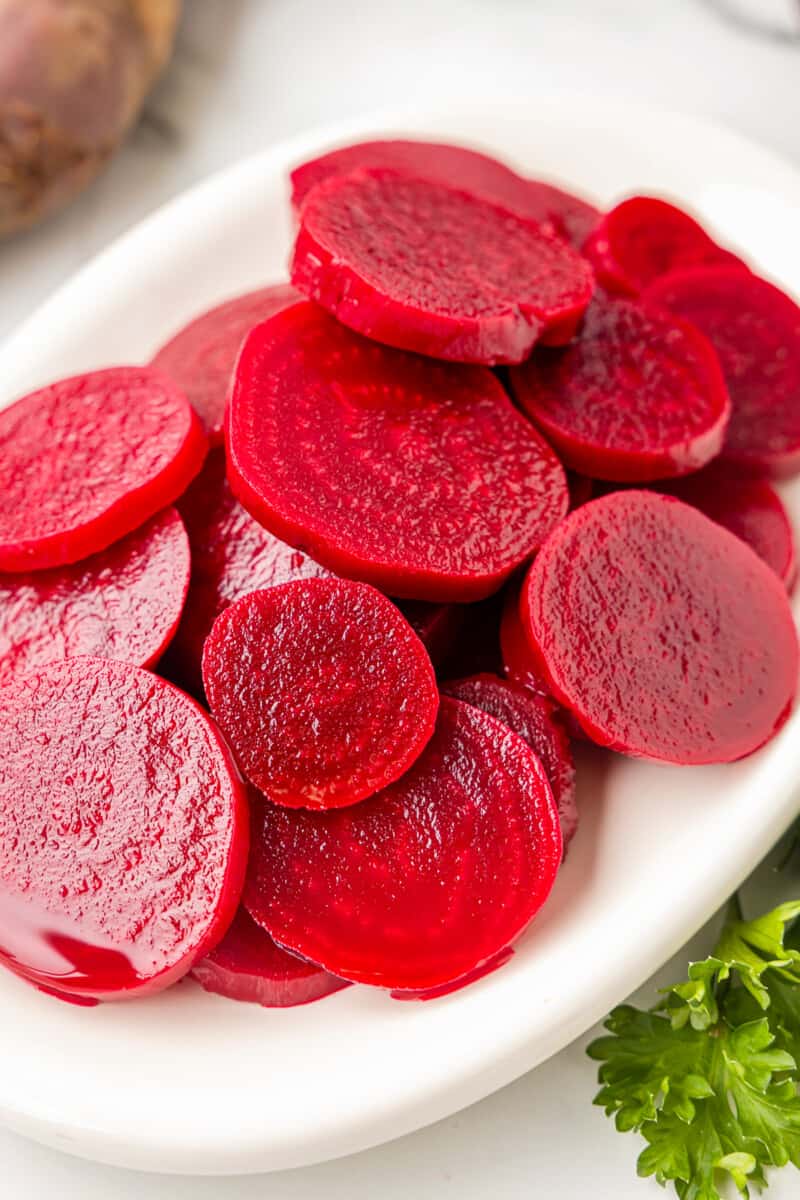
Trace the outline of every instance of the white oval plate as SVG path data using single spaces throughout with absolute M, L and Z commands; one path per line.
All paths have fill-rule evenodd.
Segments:
M 356 1151 L 439 1119 L 510 1081 L 566 1045 L 639 984 L 703 922 L 776 840 L 795 812 L 800 763 L 800 716 L 797 711 L 774 743 L 746 762 L 722 768 L 674 769 L 582 753 L 579 772 L 582 825 L 551 899 L 504 968 L 461 992 L 427 1003 L 398 1003 L 379 991 L 354 987 L 303 1009 L 268 1011 L 211 997 L 189 981 L 154 999 L 84 1010 L 48 998 L 3 972 L 0 981 L 0 1121 L 58 1148 L 112 1163 L 157 1170 L 232 1173 L 291 1167 Z M 2 352 L 2 401 L 59 375 L 118 361 L 145 359 L 173 328 L 213 301 L 283 275 L 291 240 L 286 169 L 330 144 L 389 130 L 475 142 L 538 175 L 560 179 L 604 203 L 633 190 L 675 195 L 764 270 L 800 294 L 800 175 L 769 153 L 729 133 L 685 117 L 587 97 L 557 97 L 498 107 L 475 102 L 469 111 L 403 114 L 338 127 L 273 148 L 222 173 L 164 208 L 93 261 L 21 328 Z M 800 484 L 785 491 L 800 526 Z

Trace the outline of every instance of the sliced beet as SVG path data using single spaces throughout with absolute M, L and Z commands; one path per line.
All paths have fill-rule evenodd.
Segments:
M 387 988 L 429 990 L 480 968 L 516 939 L 547 898 L 560 863 L 562 847 L 558 815 L 542 765 L 524 741 L 492 717 L 468 705 L 443 696 L 435 735 L 413 768 L 396 783 L 362 804 L 322 814 L 265 805 L 253 814 L 253 846 L 245 891 L 246 908 L 278 941 L 342 977 Z
M 544 696 L 549 696 L 549 686 L 544 676 L 541 664 L 527 638 L 520 613 L 520 587 L 515 584 L 509 588 L 505 598 L 500 627 L 500 646 L 504 672 L 508 679 L 523 686 L 532 692 Z
M 187 534 L 177 512 L 171 507 L 105 550 L 81 562 L 44 571 L 0 576 L 0 684 L 15 675 L 58 659 L 85 655 L 121 660 L 145 667 L 157 661 L 178 625 L 189 583 L 190 557 Z
M 192 976 L 207 991 L 238 1001 L 254 1003 L 270 1008 L 292 1007 L 313 1002 L 348 986 L 347 982 L 328 973 L 322 968 L 283 949 L 240 907 L 231 926 L 220 944 L 193 967 Z
M 465 614 L 464 606 L 449 604 L 435 604 L 422 601 L 399 601 L 397 605 L 425 647 L 433 664 L 437 666 L 444 661 L 453 648 L 463 627 Z
M 195 694 L 202 690 L 201 664 L 203 645 L 217 617 L 228 605 L 249 592 L 268 588 L 294 579 L 328 576 L 329 572 L 302 552 L 287 545 L 261 526 L 239 503 L 227 482 L 224 449 L 213 449 L 200 474 L 177 504 L 189 535 L 192 563 L 191 581 L 182 619 L 169 650 L 169 664 L 177 678 Z
M 604 297 L 591 304 L 580 333 L 567 349 L 539 352 L 525 364 L 510 371 L 511 384 L 518 402 L 557 450 L 568 467 L 598 479 L 639 482 L 678 476 L 700 468 L 720 452 L 730 415 L 730 404 L 722 373 L 712 346 L 692 325 L 653 306 L 629 300 Z
M 258 521 L 289 544 L 299 547 L 336 573 L 371 583 L 396 597 L 434 601 L 466 601 L 489 595 L 532 553 L 568 508 L 565 472 L 551 449 L 514 408 L 496 378 L 485 368 L 441 364 L 376 345 L 343 328 L 313 304 L 299 304 L 273 317 L 250 334 L 240 357 L 231 398 L 228 429 L 229 475 L 234 492 Z
M 785 293 L 757 276 L 724 266 L 675 273 L 654 284 L 648 291 L 648 298 L 690 321 L 709 339 L 718 354 L 732 403 L 732 414 L 723 454 L 726 459 L 752 472 L 766 471 L 777 476 L 789 475 L 800 469 L 800 307 Z
M 691 505 L 747 543 L 775 572 L 790 591 L 793 587 L 797 573 L 795 542 L 790 518 L 778 494 L 766 480 L 737 474 L 723 463 L 715 462 L 700 472 L 660 488 Z
M 157 353 L 151 365 L 167 374 L 186 394 L 205 427 L 211 444 L 221 443 L 223 436 L 223 422 L 225 403 L 235 360 L 244 337 L 257 324 L 300 298 L 298 293 L 288 284 L 278 284 L 238 296 L 201 314 L 178 331 Z
M 236 912 L 248 854 L 247 797 L 228 751 L 214 725 L 190 698 L 151 674 L 129 664 L 89 658 L 74 658 L 39 668 L 0 688 L 0 962 L 31 982 L 69 996 L 115 999 L 161 990 L 181 977 L 218 942 Z
M 396 606 L 370 586 L 339 579 L 310 579 L 289 583 L 241 597 L 218 617 L 204 647 L 203 678 L 209 704 L 248 779 L 273 800 L 284 805 L 324 808 L 353 804 L 395 780 L 416 760 L 433 733 L 439 698 L 432 666 L 424 647 Z
M 578 826 L 578 813 L 575 796 L 575 768 L 566 729 L 559 721 L 554 703 L 546 697 L 535 695 L 524 687 L 488 673 L 443 684 L 443 693 L 489 713 L 521 737 L 540 759 L 549 780 L 558 811 L 565 854 Z
M 531 642 L 537 647 L 544 674 L 556 699 L 570 709 L 590 739 L 622 752 L 675 763 L 697 764 L 733 761 L 759 748 L 778 730 L 787 715 L 797 686 L 798 658 L 797 636 L 785 589 L 772 570 L 742 541 L 691 507 L 669 496 L 632 490 L 597 498 L 566 518 L 543 547 L 530 570 L 523 589 L 522 617 Z
M 292 284 L 352 329 L 382 343 L 448 360 L 488 364 L 521 362 L 541 337 L 555 344 L 570 339 L 592 294 L 592 268 L 574 249 L 538 224 L 470 193 L 395 170 L 374 167 L 329 180 L 313 190 L 303 208 L 291 268 Z
M 620 203 L 603 216 L 587 239 L 584 251 L 592 263 L 599 283 L 611 291 L 627 295 L 637 295 L 656 279 L 674 270 L 709 264 L 732 266 L 740 271 L 748 269 L 737 256 L 717 244 L 694 218 L 666 201 L 651 197 L 635 196 Z
M 207 444 L 199 422 L 185 396 L 165 376 L 148 368 L 120 367 L 72 377 L 32 393 L 0 412 L 0 489 L 4 498 L 0 511 L 0 571 L 20 572 L 58 566 L 79 560 L 106 548 L 177 499 L 201 467 Z
M 527 204 L 523 211 L 526 216 L 538 221 L 557 236 L 568 242 L 577 250 L 581 251 L 589 235 L 601 219 L 602 214 L 598 209 L 581 198 L 554 185 L 530 178 L 527 182 Z

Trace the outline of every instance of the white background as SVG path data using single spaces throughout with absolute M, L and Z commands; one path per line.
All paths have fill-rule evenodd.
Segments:
M 800 161 L 800 44 L 789 32 L 800 29 L 800 0 L 410 0 L 189 0 L 175 64 L 149 105 L 147 117 L 103 178 L 82 201 L 43 229 L 0 247 L 0 336 L 5 335 L 55 287 L 108 241 L 180 190 L 227 162 L 313 125 L 402 102 L 464 94 L 475 80 L 507 96 L 556 87 L 601 91 L 711 116 Z M 619 1136 L 592 1103 L 594 1068 L 584 1055 L 585 1038 L 519 1082 L 471 1109 L 416 1135 L 350 1159 L 256 1179 L 206 1180 L 145 1176 L 84 1164 L 0 1132 L 3 1194 L 29 1200 L 108 1200 L 313 1200 L 404 1200 L 408 1197 L 519 1200 L 533 1195 L 634 1200 L 665 1195 L 652 1183 L 635 1179 L 636 1138 Z M 779 1200 L 797 1198 L 800 1180 L 790 1169 L 776 1177 L 770 1195 Z M 663 983 L 684 973 L 688 948 L 661 973 Z M 754 13 L 774 28 L 766 37 L 748 26 Z M 696 954 L 709 952 L 708 931 L 690 948 Z M 767 893 L 782 888 L 767 876 Z M 640 997 L 650 1003 L 651 986 Z

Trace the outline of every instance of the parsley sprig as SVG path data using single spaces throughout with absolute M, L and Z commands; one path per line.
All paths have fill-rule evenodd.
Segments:
M 786 903 L 754 921 L 745 921 L 734 898 L 712 956 L 690 965 L 687 979 L 664 990 L 658 1004 L 649 1012 L 624 1004 L 613 1011 L 605 1025 L 608 1034 L 592 1042 L 587 1053 L 599 1063 L 600 1089 L 594 1101 L 615 1119 L 617 1130 L 641 1132 L 647 1143 L 638 1160 L 638 1173 L 673 1185 L 680 1200 L 721 1200 L 725 1178 L 732 1180 L 742 1196 L 750 1196 L 749 1185 L 766 1186 L 765 1168 L 800 1164 L 800 901 Z

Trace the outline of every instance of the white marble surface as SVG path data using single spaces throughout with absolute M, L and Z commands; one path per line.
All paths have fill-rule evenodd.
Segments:
M 113 237 L 182 189 L 230 161 L 303 128 L 360 112 L 465 91 L 475 79 L 505 95 L 540 86 L 597 90 L 714 117 L 800 161 L 800 4 L 793 0 L 441 0 L 189 0 L 177 60 L 149 106 L 147 119 L 88 196 L 48 226 L 0 248 L 0 336 L 4 335 L 54 288 Z M 635 1179 L 636 1138 L 618 1136 L 591 1103 L 595 1071 L 584 1055 L 585 1038 L 519 1082 L 467 1111 L 416 1135 L 350 1159 L 267 1177 L 221 1181 L 144 1176 L 78 1162 L 0 1131 L 3 1194 L 34 1200 L 57 1194 L 65 1200 L 217 1200 L 311 1200 L 316 1197 L 399 1200 L 409 1195 L 477 1200 L 491 1193 L 508 1200 L 557 1194 L 567 1200 L 598 1196 L 634 1200 L 664 1195 L 654 1184 Z M 782 1171 L 769 1192 L 777 1200 L 798 1196 L 798 1175 Z M 686 949 L 661 973 L 664 982 L 682 973 L 689 953 Z M 753 15 L 769 22 L 771 33 L 761 37 L 751 26 Z M 696 940 L 695 952 L 706 953 L 710 934 Z

